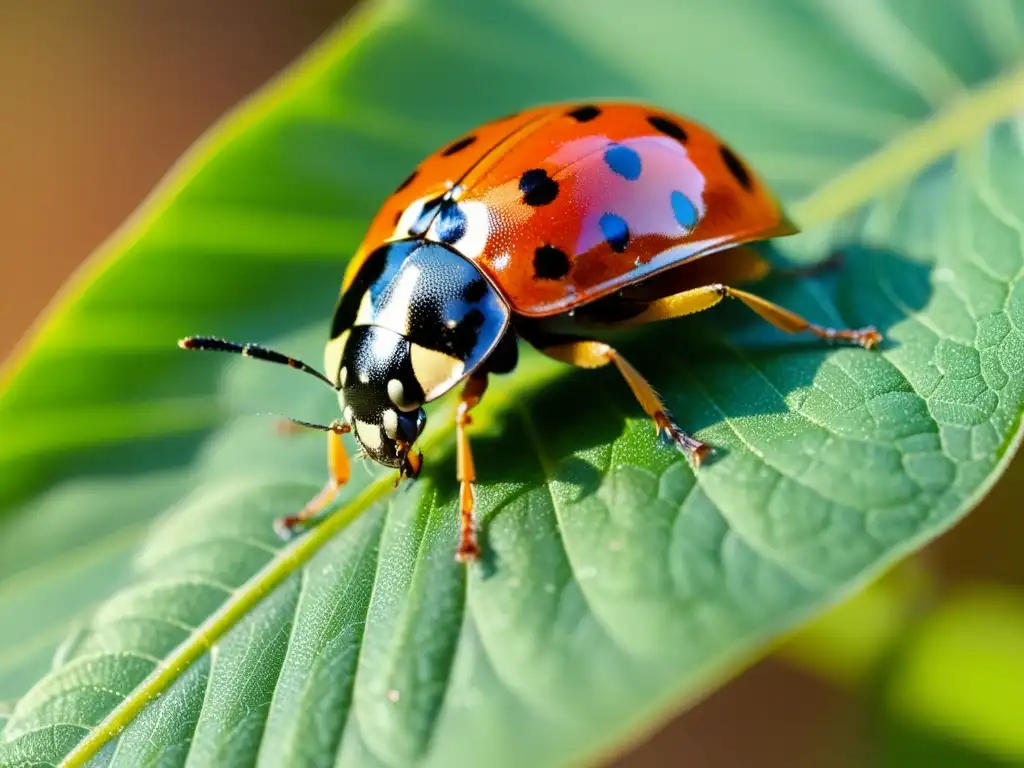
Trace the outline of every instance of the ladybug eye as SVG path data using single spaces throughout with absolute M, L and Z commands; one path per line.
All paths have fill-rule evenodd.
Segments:
M 418 409 L 413 413 L 405 413 L 390 409 L 385 409 L 381 417 L 381 425 L 385 436 L 390 440 L 400 440 L 411 444 L 418 438 L 426 421 L 425 414 L 422 409 Z

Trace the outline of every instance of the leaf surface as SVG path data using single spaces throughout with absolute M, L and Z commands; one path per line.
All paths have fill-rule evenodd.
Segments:
M 15 701 L 0 735 L 0 764 L 191 765 L 544 765 L 591 759 L 621 746 L 739 668 L 777 635 L 838 601 L 964 516 L 996 478 L 1015 447 L 1024 397 L 1024 152 L 1024 3 L 950 3 L 938 15 L 913 2 L 765 4 L 754 0 L 586 5 L 578 3 L 411 1 L 371 5 L 211 133 L 68 289 L 4 379 L 0 428 L 0 699 Z M 261 410 L 324 421 L 336 415 L 333 395 L 287 369 L 183 354 L 174 341 L 193 332 L 252 339 L 317 362 L 343 268 L 375 208 L 423 155 L 481 121 L 543 100 L 640 97 L 711 124 L 770 180 L 808 232 L 778 245 L 795 260 L 815 260 L 843 246 L 847 266 L 832 278 L 772 281 L 763 294 L 822 323 L 879 326 L 889 341 L 882 352 L 832 348 L 782 336 L 736 306 L 646 329 L 621 345 L 686 428 L 723 451 L 697 478 L 679 455 L 659 443 L 625 385 L 612 371 L 575 371 L 529 354 L 515 374 L 494 379 L 472 432 L 487 560 L 467 572 L 453 561 L 458 504 L 450 400 L 431 410 L 422 479 L 391 494 L 391 476 L 359 464 L 334 517 L 289 546 L 274 538 L 270 520 L 300 507 L 323 481 L 322 441 L 277 436 Z

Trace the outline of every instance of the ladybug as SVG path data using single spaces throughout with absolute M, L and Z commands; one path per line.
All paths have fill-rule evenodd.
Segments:
M 760 177 L 723 140 L 699 123 L 642 103 L 601 102 L 549 104 L 487 123 L 428 156 L 385 201 L 346 270 L 324 355 L 325 375 L 298 360 L 262 347 L 194 336 L 178 342 L 182 348 L 233 352 L 298 368 L 319 377 L 337 391 L 343 418 L 327 426 L 294 422 L 328 432 L 329 479 L 321 492 L 299 512 L 278 522 L 280 532 L 289 533 L 329 504 L 350 474 L 340 435 L 350 433 L 369 458 L 398 470 L 397 481 L 420 474 L 423 454 L 412 450 L 427 421 L 423 406 L 463 383 L 456 417 L 457 475 L 460 485 L 461 533 L 456 559 L 470 562 L 480 554 L 473 523 L 475 473 L 467 432 L 471 410 L 484 396 L 489 376 L 513 370 L 520 338 L 554 359 L 587 369 L 614 364 L 661 435 L 671 440 L 696 468 L 712 449 L 679 427 L 649 383 L 616 349 L 602 340 L 602 332 L 686 315 L 713 307 L 725 298 L 737 299 L 777 328 L 873 348 L 882 338 L 873 327 L 851 330 L 822 327 L 734 285 L 765 277 L 770 265 L 748 244 L 798 231 Z

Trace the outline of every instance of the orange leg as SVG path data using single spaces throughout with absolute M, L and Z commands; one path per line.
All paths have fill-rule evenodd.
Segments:
M 336 421 L 332 424 L 327 436 L 327 449 L 329 478 L 319 493 L 315 496 L 296 514 L 279 518 L 275 521 L 274 528 L 282 538 L 290 538 L 295 532 L 295 528 L 316 515 L 332 502 L 340 489 L 350 479 L 350 465 L 340 436 L 350 431 L 349 426 Z
M 788 333 L 808 332 L 830 341 L 845 341 L 870 349 L 881 342 L 882 336 L 873 326 L 860 329 L 837 329 L 818 325 L 789 310 L 751 293 L 717 283 L 692 289 L 651 302 L 644 311 L 624 321 L 615 323 L 614 327 L 625 327 L 678 317 L 711 308 L 726 298 L 738 299 L 772 325 Z
M 657 279 L 644 281 L 639 284 L 625 287 L 620 294 L 630 302 L 650 302 L 696 288 L 716 283 L 743 284 L 757 283 L 778 270 L 756 249 L 749 246 L 737 246 L 714 254 L 712 258 L 701 258 L 691 262 L 686 262 L 659 275 Z
M 548 347 L 540 351 L 555 359 L 583 368 L 597 368 L 613 362 L 624 378 L 646 414 L 654 421 L 657 432 L 669 438 L 696 468 L 712 453 L 711 447 L 686 433 L 676 424 L 653 388 L 635 368 L 613 348 L 601 342 L 593 341 L 577 341 Z
M 473 562 L 479 557 L 480 553 L 473 522 L 473 515 L 475 504 L 472 484 L 476 481 L 475 471 L 466 427 L 473 422 L 468 412 L 479 403 L 487 387 L 486 374 L 482 376 L 473 376 L 468 379 L 462 391 L 456 417 L 457 463 L 457 478 L 460 483 L 460 509 L 461 517 L 459 546 L 455 558 L 460 562 Z

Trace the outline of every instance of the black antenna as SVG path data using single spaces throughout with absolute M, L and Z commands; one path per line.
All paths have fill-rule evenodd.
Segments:
M 337 386 L 317 370 L 303 362 L 280 353 L 254 344 L 240 344 L 213 337 L 200 337 L 196 336 L 183 338 L 177 343 L 180 348 L 188 350 L 215 351 L 229 352 L 252 358 L 289 366 L 315 376 L 333 389 L 338 390 Z M 315 428 L 322 428 L 317 425 L 303 424 Z
M 341 435 L 351 433 L 351 427 L 343 422 L 336 420 L 329 425 L 318 424 L 276 414 L 269 414 L 301 427 L 327 432 L 332 432 Z

